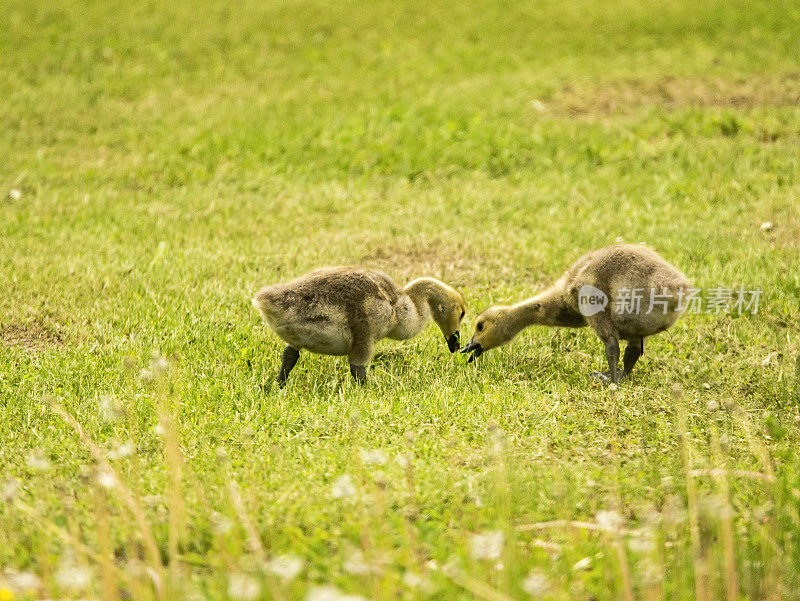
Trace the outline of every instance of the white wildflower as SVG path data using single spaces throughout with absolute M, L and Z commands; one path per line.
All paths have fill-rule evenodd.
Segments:
M 480 534 L 473 535 L 470 544 L 470 551 L 474 559 L 498 560 L 502 554 L 504 542 L 504 535 L 502 531 L 486 531 Z
M 636 536 L 632 536 L 628 543 L 629 548 L 635 553 L 644 554 L 650 554 L 655 548 L 655 543 L 652 534 L 649 532 L 644 532 Z
M 544 595 L 550 589 L 550 584 L 547 576 L 541 569 L 533 568 L 522 583 L 522 589 L 532 597 L 536 597 Z
M 537 112 L 543 112 L 546 110 L 546 106 L 541 100 L 537 99 L 534 99 L 530 101 L 530 108 Z
M 327 585 L 323 586 L 314 587 L 310 589 L 306 597 L 306 601 L 339 601 L 344 597 L 344 593 L 339 589 L 333 586 Z
M 159 376 L 167 371 L 169 367 L 167 360 L 163 357 L 154 357 L 150 365 L 150 369 L 155 376 Z
M 116 441 L 113 445 L 112 449 L 107 453 L 107 458 L 111 461 L 130 456 L 134 452 L 135 448 L 132 442 L 122 443 Z
M 19 486 L 16 480 L 11 480 L 11 479 L 4 482 L 0 486 L 0 500 L 3 500 L 5 502 L 11 502 L 16 496 L 18 492 Z
M 151 361 L 148 368 L 145 368 L 140 371 L 140 379 L 145 383 L 150 383 L 157 379 L 162 375 L 168 371 L 169 364 L 165 358 L 160 356 L 157 352 L 151 355 Z
M 368 450 L 362 449 L 360 452 L 361 461 L 366 465 L 373 465 L 382 466 L 387 463 L 387 457 L 383 451 L 379 450 Z
M 623 519 L 620 514 L 614 511 L 602 510 L 596 514 L 596 521 L 599 527 L 603 529 L 603 530 L 615 532 L 623 525 Z
M 40 579 L 32 572 L 24 571 L 8 570 L 5 574 L 6 579 L 12 590 L 21 595 L 26 595 L 35 592 L 39 587 L 41 583 Z
M 33 471 L 45 471 L 51 468 L 51 463 L 48 457 L 47 458 L 41 449 L 36 449 L 29 454 L 26 459 L 27 464 Z
M 228 579 L 228 596 L 236 601 L 252 601 L 259 597 L 260 593 L 260 587 L 259 583 L 253 576 L 242 573 L 232 573 Z
M 341 475 L 333 484 L 331 493 L 333 498 L 342 499 L 350 497 L 356 494 L 356 489 L 352 479 L 349 475 Z
M 286 582 L 293 580 L 302 570 L 304 565 L 304 560 L 295 555 L 287 554 L 275 558 L 268 562 L 268 567 L 269 571 L 276 575 Z
M 398 453 L 395 458 L 395 460 L 398 466 L 403 469 L 408 469 L 411 465 L 411 458 L 409 454 L 405 453 Z
M 99 485 L 104 488 L 108 490 L 115 488 L 117 482 L 116 477 L 111 471 L 104 468 L 99 468 L 97 474 L 97 480 Z
M 98 400 L 98 413 L 101 420 L 105 422 L 112 422 L 122 417 L 123 413 L 122 405 L 118 399 L 111 395 L 102 395 Z
M 306 601 L 366 601 L 366 599 L 359 595 L 354 595 L 346 594 L 335 586 L 326 585 L 322 586 L 314 587 L 310 589 L 306 597 Z
M 774 228 L 774 224 L 770 221 L 766 221 L 761 224 L 760 229 L 763 231 L 770 231 Z
M 372 567 L 366 562 L 362 551 L 358 550 L 354 550 L 346 559 L 343 566 L 345 571 L 353 575 L 365 575 L 373 571 Z
M 213 512 L 210 520 L 215 533 L 221 536 L 227 535 L 233 528 L 233 521 L 226 516 L 218 512 Z
M 15 201 L 19 200 L 22 196 L 22 192 L 18 189 L 11 189 L 8 194 L 8 195 L 10 199 Z
M 88 568 L 74 564 L 70 561 L 64 561 L 56 571 L 55 578 L 59 586 L 74 592 L 85 590 L 91 584 L 92 574 Z
M 417 589 L 415 588 L 420 588 L 423 584 L 423 580 L 421 576 L 414 572 L 406 571 L 403 576 L 402 581 L 407 587 Z

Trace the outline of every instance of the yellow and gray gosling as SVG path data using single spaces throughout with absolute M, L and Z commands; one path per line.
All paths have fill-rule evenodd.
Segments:
M 591 326 L 604 344 L 609 370 L 603 373 L 593 372 L 593 376 L 616 383 L 623 377 L 628 376 L 644 350 L 644 338 L 663 331 L 672 326 L 682 313 L 681 302 L 691 285 L 686 276 L 651 249 L 641 245 L 621 245 L 617 244 L 596 250 L 583 256 L 555 283 L 541 294 L 512 306 L 493 306 L 478 316 L 473 337 L 461 352 L 472 352 L 470 363 L 486 351 L 509 342 L 522 330 L 532 325 L 575 327 Z M 579 296 L 586 297 L 593 294 L 600 299 L 605 298 L 607 305 L 601 310 L 579 306 Z M 617 307 L 615 301 L 631 291 L 640 296 L 639 307 Z M 620 340 L 627 340 L 622 370 L 618 369 Z
M 277 381 L 282 387 L 298 359 L 301 349 L 320 354 L 348 356 L 351 373 L 358 382 L 366 381 L 366 368 L 374 355 L 375 343 L 384 338 L 402 340 L 415 337 L 431 318 L 444 334 L 450 351 L 455 352 L 459 346 L 459 327 L 465 313 L 465 301 L 456 290 L 436 279 L 428 277 L 416 279 L 401 288 L 385 273 L 355 267 L 329 267 L 315 270 L 292 281 L 262 288 L 252 300 L 267 324 L 286 344 Z

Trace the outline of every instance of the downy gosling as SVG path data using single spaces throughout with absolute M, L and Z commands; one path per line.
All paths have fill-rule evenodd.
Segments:
M 444 334 L 450 353 L 459 349 L 459 326 L 465 314 L 465 303 L 460 293 L 437 279 L 426 277 L 415 279 L 401 289 L 386 273 L 354 267 L 330 267 L 318 269 L 287 283 L 268 286 L 261 289 L 251 301 L 267 324 L 286 344 L 277 381 L 281 387 L 298 360 L 300 350 L 329 355 L 347 355 L 351 374 L 360 383 L 366 382 L 366 369 L 374 355 L 376 342 L 384 338 L 403 340 L 416 336 L 431 318 Z
M 522 330 L 533 325 L 572 327 L 590 326 L 604 344 L 609 370 L 603 373 L 593 372 L 593 376 L 616 383 L 623 377 L 628 376 L 644 350 L 644 338 L 663 331 L 675 323 L 685 307 L 681 306 L 691 285 L 686 276 L 651 249 L 641 245 L 616 244 L 590 252 L 577 260 L 559 280 L 541 294 L 512 306 L 493 306 L 478 316 L 473 337 L 461 352 L 472 352 L 470 363 L 486 351 L 509 342 Z M 618 369 L 620 340 L 627 340 L 622 369 Z

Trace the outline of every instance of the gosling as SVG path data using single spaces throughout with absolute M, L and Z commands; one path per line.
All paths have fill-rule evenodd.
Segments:
M 521 331 L 531 325 L 559 326 L 576 328 L 590 326 L 604 344 L 609 370 L 603 373 L 593 372 L 593 376 L 616 384 L 622 378 L 630 375 L 634 366 L 643 353 L 645 337 L 664 331 L 675 323 L 685 308 L 691 285 L 686 276 L 651 249 L 641 245 L 623 245 L 617 244 L 593 251 L 579 258 L 559 280 L 541 294 L 512 306 L 494 306 L 485 311 L 477 318 L 473 338 L 460 352 L 472 352 L 469 362 L 478 358 L 483 352 L 509 342 Z M 627 341 L 622 370 L 618 369 L 620 340 Z
M 317 354 L 348 356 L 352 376 L 359 383 L 366 382 L 366 369 L 373 357 L 376 343 L 383 338 L 403 340 L 416 336 L 431 318 L 444 334 L 450 353 L 459 349 L 459 326 L 465 314 L 465 303 L 460 293 L 437 279 L 426 277 L 416 279 L 401 288 L 385 273 L 353 267 L 331 267 L 318 269 L 287 283 L 268 286 L 261 289 L 251 301 L 266 323 L 286 344 L 277 382 L 282 387 L 304 349 Z

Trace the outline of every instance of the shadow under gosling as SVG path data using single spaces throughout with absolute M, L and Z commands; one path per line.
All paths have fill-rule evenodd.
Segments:
M 277 381 L 281 387 L 298 360 L 301 349 L 320 354 L 348 356 L 352 376 L 362 384 L 366 379 L 366 368 L 373 357 L 376 343 L 383 338 L 402 340 L 416 336 L 431 318 L 445 335 L 450 352 L 455 352 L 459 346 L 459 327 L 465 313 L 465 303 L 459 292 L 435 278 L 426 277 L 416 279 L 401 288 L 385 273 L 354 267 L 329 267 L 315 270 L 287 283 L 263 287 L 251 301 L 267 324 L 286 344 Z
M 685 307 L 681 306 L 691 285 L 686 276 L 647 246 L 617 244 L 590 252 L 578 259 L 557 282 L 541 294 L 512 306 L 493 306 L 478 316 L 473 337 L 461 352 L 472 352 L 470 363 L 486 351 L 509 342 L 522 330 L 533 325 L 572 327 L 591 326 L 604 344 L 609 370 L 601 374 L 594 371 L 592 375 L 617 383 L 621 378 L 629 375 L 644 350 L 644 338 L 663 331 L 675 323 Z M 627 340 L 622 371 L 618 367 L 620 350 L 619 340 Z

